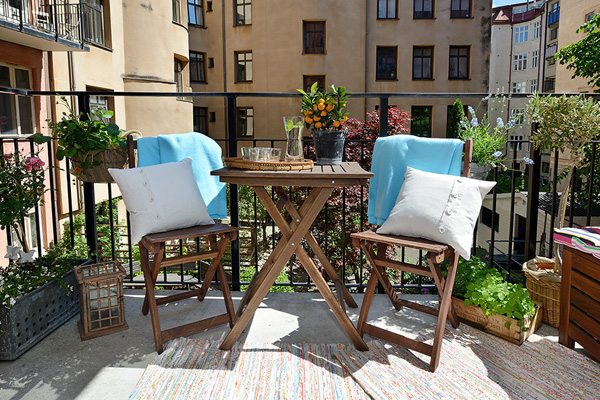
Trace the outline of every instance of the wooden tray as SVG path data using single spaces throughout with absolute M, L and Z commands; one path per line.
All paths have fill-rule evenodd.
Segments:
M 301 161 L 293 161 L 265 162 L 244 160 L 240 157 L 232 158 L 225 158 L 225 166 L 238 169 L 251 170 L 279 171 L 300 170 L 306 170 L 314 168 L 314 161 L 305 159 Z

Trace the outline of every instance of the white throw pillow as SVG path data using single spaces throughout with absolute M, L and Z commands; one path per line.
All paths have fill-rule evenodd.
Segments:
M 485 196 L 497 183 L 448 175 L 431 173 L 418 170 L 409 167 L 406 171 L 404 183 L 397 198 L 396 203 L 388 218 L 376 233 L 390 234 L 424 238 L 452 246 L 460 256 L 468 260 L 473 239 L 474 228 Z
M 193 175 L 191 158 L 187 158 L 179 162 L 167 163 L 147 167 L 127 169 L 109 169 L 109 172 L 119 187 L 126 207 L 130 214 L 132 244 L 136 244 L 147 234 L 160 232 L 200 225 L 214 224 L 208 213 L 206 206 Z

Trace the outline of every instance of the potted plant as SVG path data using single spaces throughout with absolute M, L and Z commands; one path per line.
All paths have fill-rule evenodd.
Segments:
M 457 316 L 468 323 L 497 336 L 521 345 L 541 324 L 540 305 L 536 305 L 522 285 L 507 282 L 499 271 L 486 265 L 482 260 L 476 257 L 471 257 L 469 261 L 461 259 L 458 265 L 453 292 L 453 305 Z
M 105 183 L 112 183 L 113 179 L 106 169 L 111 168 L 124 168 L 127 164 L 127 133 L 109 120 L 114 116 L 114 112 L 104 109 L 96 109 L 84 117 L 83 113 L 76 114 L 63 96 L 61 103 L 67 108 L 59 122 L 47 121 L 52 135 L 49 137 L 38 134 L 33 135 L 33 139 L 38 143 L 43 143 L 55 138 L 58 142 L 56 157 L 61 160 L 68 156 L 73 165 L 72 174 L 84 182 Z
M 555 226 L 561 228 L 564 224 L 568 199 L 572 182 L 572 178 L 575 168 L 583 168 L 589 164 L 589 149 L 593 140 L 600 138 L 600 104 L 596 101 L 583 95 L 573 96 L 542 96 L 535 94 L 530 101 L 525 113 L 534 125 L 531 140 L 534 147 L 548 151 L 561 151 L 568 159 L 567 170 L 564 180 L 566 184 L 561 197 Z M 540 256 L 526 262 L 523 267 L 526 277 L 526 284 L 532 297 L 544 303 L 544 322 L 556 327 L 559 323 L 560 308 L 561 254 L 557 251 L 553 269 L 544 268 L 551 261 Z
M 345 137 L 347 130 L 344 126 L 348 118 L 348 114 L 346 110 L 348 95 L 344 87 L 336 87 L 332 84 L 327 91 L 320 91 L 318 88 L 318 83 L 315 82 L 311 87 L 308 93 L 298 88 L 298 92 L 302 94 L 302 105 L 301 109 L 306 127 L 311 130 L 314 139 L 317 165 L 335 165 L 341 163 L 343 156 Z
M 36 260 L 32 259 L 36 250 L 30 250 L 23 224 L 24 217 L 41 201 L 44 191 L 44 162 L 34 154 L 25 156 L 16 153 L 3 156 L 0 160 L 0 226 L 15 233 L 18 243 L 8 246 L 6 258 L 10 258 L 8 266 L 0 269 L 0 360 L 11 360 L 16 358 L 78 312 L 78 295 L 72 291 L 64 290 L 76 283 L 72 269 L 81 259 L 71 252 L 67 252 L 65 246 L 53 250 Z
M 465 114 L 460 122 L 458 135 L 461 140 L 472 139 L 473 143 L 472 164 L 472 169 L 471 176 L 476 179 L 484 179 L 492 168 L 496 166 L 504 166 L 503 151 L 508 140 L 509 132 L 514 127 L 514 121 L 508 121 L 506 124 L 499 116 L 493 128 L 486 114 L 479 120 L 473 107 L 469 106 L 468 108 L 470 119 Z

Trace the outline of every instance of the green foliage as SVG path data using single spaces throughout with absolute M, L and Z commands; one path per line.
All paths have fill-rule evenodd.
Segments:
M 582 33 L 585 35 L 583 39 L 564 47 L 555 54 L 555 59 L 563 65 L 566 65 L 568 69 L 573 71 L 573 76 L 587 78 L 590 85 L 595 86 L 600 86 L 600 15 L 594 15 L 592 19 L 578 28 L 576 33 Z
M 0 227 L 4 229 L 13 228 L 22 247 L 25 252 L 29 251 L 28 241 L 26 239 L 23 223 L 25 216 L 43 199 L 44 187 L 44 162 L 37 157 L 38 153 L 25 156 L 16 153 L 7 154 L 0 158 Z
M 507 282 L 499 271 L 489 267 L 480 258 L 472 257 L 469 261 L 461 259 L 458 266 L 453 292 L 454 296 L 464 299 L 466 305 L 474 305 L 480 307 L 486 316 L 500 314 L 517 320 L 520 327 L 524 327 L 524 318 L 532 318 L 535 313 L 535 304 L 531 299 L 527 291 L 522 285 Z
M 255 274 L 255 268 L 251 266 L 246 267 L 241 267 L 240 274 L 240 280 L 243 282 L 250 282 Z M 294 292 L 293 287 L 289 286 L 272 286 L 269 291 L 272 292 L 284 292 L 289 293 Z M 283 270 L 276 279 L 275 283 L 286 283 L 290 281 L 288 276 L 285 270 Z M 247 290 L 247 286 L 242 284 L 241 290 L 243 291 Z
M 512 183 L 512 171 L 508 170 L 503 171 L 499 170 L 496 179 L 497 183 L 495 189 L 497 194 L 504 193 L 512 193 L 511 181 Z M 518 193 L 525 189 L 526 180 L 526 176 L 518 172 L 515 177 L 515 192 Z
M 529 103 L 526 112 L 531 121 L 540 124 L 531 136 L 531 143 L 538 148 L 549 150 L 570 151 L 573 163 L 578 166 L 583 165 L 586 158 L 586 150 L 591 141 L 600 137 L 600 103 L 583 95 L 573 96 L 542 96 L 535 94 Z
M 319 90 L 317 81 L 311 87 L 308 93 L 301 89 L 296 89 L 302 96 L 301 109 L 304 119 L 307 128 L 322 129 L 337 129 L 344 125 L 348 118 L 348 113 L 346 109 L 349 95 L 344 87 L 336 87 L 332 85 L 325 91 Z
M 456 99 L 450 109 L 448 117 L 447 138 L 458 138 L 460 130 L 460 122 L 466 119 L 465 118 L 464 107 L 460 99 Z
M 82 113 L 76 115 L 66 99 L 61 96 L 61 103 L 67 108 L 68 112 L 64 112 L 60 121 L 56 122 L 48 120 L 48 124 L 52 132 L 51 137 L 44 136 L 38 133 L 31 137 L 38 143 L 45 143 L 52 139 L 58 140 L 56 157 L 60 160 L 66 157 L 72 158 L 78 155 L 84 155 L 92 151 L 119 149 L 126 147 L 126 132 L 120 129 L 116 124 L 109 121 L 115 115 L 112 111 L 100 109 L 95 110 L 84 119 Z M 81 168 L 88 168 L 100 162 L 92 160 L 86 160 L 81 163 Z

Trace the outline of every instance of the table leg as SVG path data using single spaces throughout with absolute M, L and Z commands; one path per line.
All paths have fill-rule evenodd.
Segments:
M 273 264 L 265 275 L 263 280 L 258 286 L 254 294 L 251 296 L 245 309 L 220 346 L 221 350 L 229 350 L 247 326 L 262 301 L 290 258 L 295 252 L 297 248 L 301 248 L 301 241 L 308 231 L 333 190 L 332 188 L 321 188 L 312 192 L 301 207 L 304 217 L 293 232 L 289 235 L 284 235 L 277 245 L 274 251 L 278 256 L 274 259 Z M 260 199 L 269 213 L 275 219 L 276 216 L 283 218 L 270 198 L 263 187 L 254 187 L 258 195 L 265 194 L 267 199 Z M 283 226 L 287 227 L 287 223 Z

